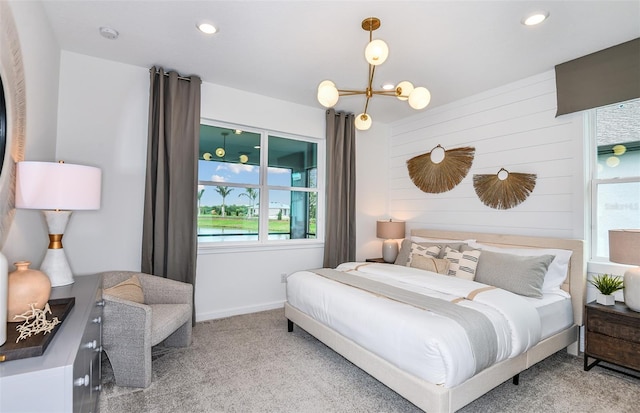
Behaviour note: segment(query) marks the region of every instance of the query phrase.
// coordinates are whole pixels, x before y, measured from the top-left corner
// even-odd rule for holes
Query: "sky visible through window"
[[[201,181],[210,181],[259,185],[259,166],[237,163],[229,163],[214,161],[207,161],[199,160],[199,174],[198,179]],[[291,186],[291,170],[283,168],[275,168],[268,168],[270,186],[283,186],[287,187]],[[203,206],[209,206],[220,205],[223,199],[213,187],[205,187],[205,191],[200,202]],[[248,198],[239,195],[245,192],[245,188],[241,188],[235,187],[225,199],[226,205],[249,205]],[[271,197],[270,202],[278,202],[289,206],[290,200],[287,191],[271,191]]]

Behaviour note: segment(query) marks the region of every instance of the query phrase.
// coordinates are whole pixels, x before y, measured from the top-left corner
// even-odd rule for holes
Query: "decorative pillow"
[[[561,287],[567,276],[569,268],[569,264],[572,254],[572,250],[554,249],[520,248],[505,248],[479,243],[473,241],[468,245],[482,250],[524,256],[554,255],[555,257],[549,266],[545,275],[542,290],[543,293],[554,292],[562,292]]]
[[[421,244],[412,243],[411,248],[411,253],[407,262],[405,266],[411,266],[412,259],[416,256],[429,256],[434,258],[438,258],[441,248],[439,245],[427,246],[419,245]]]
[[[538,298],[542,297],[542,288],[545,275],[550,264],[554,260],[554,255],[530,256],[521,256],[517,255],[500,253],[483,250],[482,255],[477,267],[476,276],[475,281],[501,288],[523,296]]]
[[[135,274],[133,276],[126,280],[112,287],[104,289],[103,293],[117,297],[126,300],[142,304],[144,303],[144,296],[142,287],[138,278]]]
[[[461,252],[452,249],[446,246],[445,251],[445,259],[450,261],[448,275],[473,281],[476,275],[476,269],[481,252],[480,250],[473,250]]]
[[[448,260],[435,258],[428,256],[415,255],[412,258],[410,266],[416,268],[437,273],[440,274],[447,275],[449,270],[450,263]]]
[[[439,256],[436,258],[444,258],[445,247],[448,246],[455,250],[460,250],[461,246],[462,247],[467,245],[463,242],[455,243],[445,243],[447,244],[436,242],[414,242],[410,239],[404,239],[401,244],[400,250],[394,264],[403,266],[408,265],[411,253],[411,248],[412,244],[417,244],[425,247],[434,246],[438,246],[441,248]]]

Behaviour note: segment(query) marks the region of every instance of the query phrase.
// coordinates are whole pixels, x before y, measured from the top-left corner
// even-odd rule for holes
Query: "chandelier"
[[[393,90],[373,90],[373,80],[376,66],[384,63],[388,56],[389,50],[387,44],[381,39],[372,40],[373,31],[380,27],[380,20],[375,17],[369,17],[362,21],[362,29],[369,32],[369,42],[365,49],[365,58],[369,64],[367,88],[365,90],[337,89],[336,85],[330,80],[323,80],[318,87],[317,98],[321,105],[328,108],[335,106],[340,96],[362,95],[366,96],[364,111],[355,117],[355,127],[359,130],[369,130],[373,119],[367,112],[370,99],[375,95],[388,96],[394,96],[403,101],[407,101],[412,108],[418,110],[425,108],[429,104],[431,97],[430,92],[424,87],[414,87],[410,81],[403,81],[397,84]]]

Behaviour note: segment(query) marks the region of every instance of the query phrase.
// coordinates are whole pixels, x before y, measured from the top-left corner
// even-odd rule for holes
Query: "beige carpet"
[[[100,402],[100,413],[145,412],[166,413],[207,412],[294,412],[298,413],[333,412],[421,412],[417,408],[296,326],[293,333],[288,334],[283,309],[198,323],[195,327],[193,345],[185,349],[154,348],[153,383],[147,390],[116,387],[108,359],[103,356],[103,390]],[[603,412],[637,412],[640,401],[640,380],[596,367],[587,373],[582,370],[582,359],[559,352],[521,374],[519,386],[507,382],[465,407],[460,412]]]

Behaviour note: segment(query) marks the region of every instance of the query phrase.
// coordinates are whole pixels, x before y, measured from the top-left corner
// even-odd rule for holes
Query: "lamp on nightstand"
[[[609,230],[609,260],[612,262],[634,265],[640,265],[640,229],[618,229],[616,230]],[[626,271],[624,275],[624,299],[627,306],[634,311],[640,312],[640,266]]]
[[[50,279],[52,287],[72,284],[74,279],[62,245],[62,239],[67,224],[73,210],[95,210],[100,208],[101,182],[101,170],[95,167],[53,162],[17,162],[16,177],[16,208],[33,209],[42,209],[49,228],[49,246],[40,268]]]
[[[394,263],[398,253],[398,246],[397,239],[401,239],[405,237],[405,222],[401,221],[394,221],[391,220],[387,221],[377,221],[377,229],[376,234],[377,238],[386,239],[383,243],[382,252],[383,258],[386,263]]]

